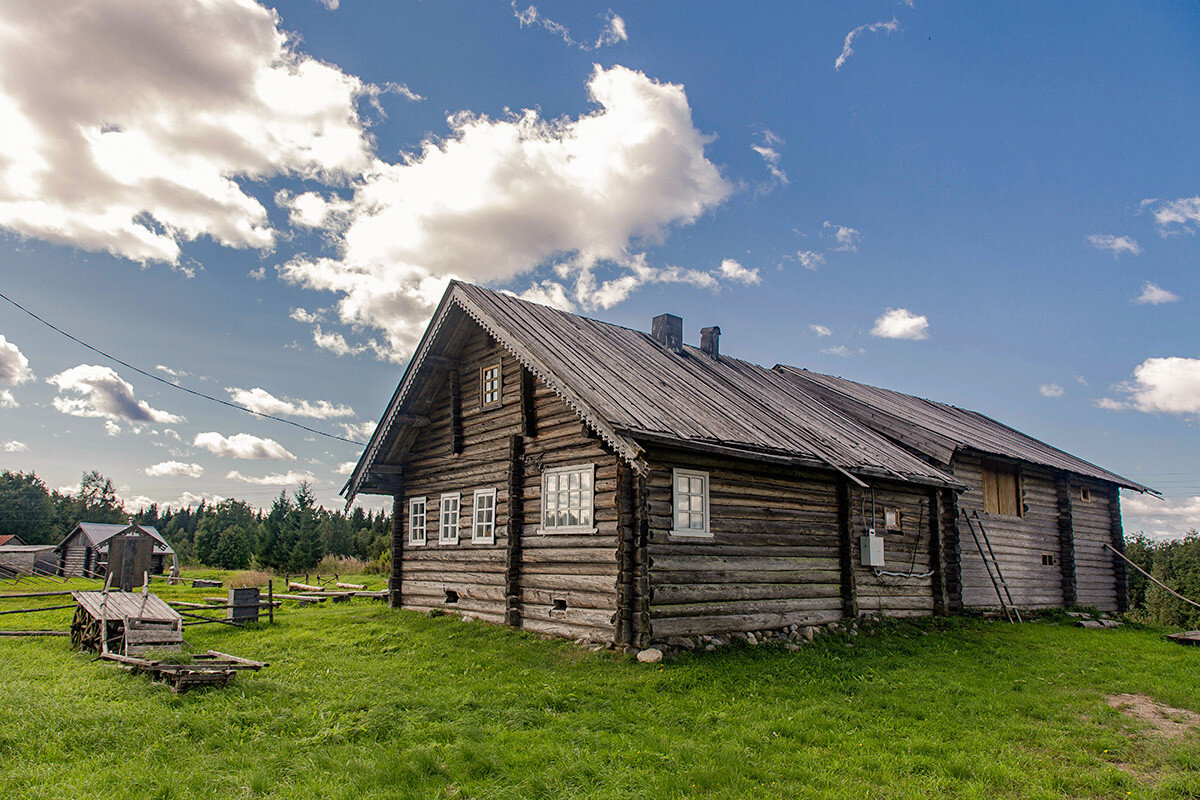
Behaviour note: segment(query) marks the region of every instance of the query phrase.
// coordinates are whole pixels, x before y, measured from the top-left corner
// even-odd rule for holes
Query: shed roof
[[[776,365],[775,370],[825,402],[886,436],[942,464],[949,464],[956,451],[967,449],[987,455],[999,456],[1046,466],[1143,492],[1155,492],[1149,488],[1054,447],[980,413],[955,406],[788,365]]]
[[[648,334],[519,299],[511,295],[455,281],[450,284],[377,430],[343,491],[351,500],[403,431],[403,414],[419,414],[425,410],[412,404],[416,388],[439,353],[439,344],[455,316],[464,314],[477,323],[571,406],[615,450],[638,468],[643,443],[715,447],[734,455],[830,468],[855,476],[886,478],[932,485],[957,486],[953,478],[830,406],[777,372],[725,355],[715,359],[686,344],[681,354],[670,351]]]
[[[61,548],[76,532],[81,531],[88,542],[89,546],[97,549],[102,552],[106,552],[109,540],[119,534],[139,530],[149,534],[155,541],[151,552],[157,554],[171,554],[175,552],[158,531],[152,526],[84,522],[80,522],[64,541],[57,546]]]
[[[16,535],[12,533],[7,535],[0,535],[0,547],[7,545],[17,546],[25,543]]]

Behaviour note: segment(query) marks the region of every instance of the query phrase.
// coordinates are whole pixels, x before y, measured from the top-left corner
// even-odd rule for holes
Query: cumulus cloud
[[[1127,532],[1139,530],[1156,539],[1182,538],[1190,530],[1200,530],[1200,496],[1162,500],[1149,496],[1135,495],[1123,499],[1122,508],[1125,519],[1125,528]]]
[[[798,251],[796,255],[797,261],[805,268],[812,271],[816,271],[821,266],[826,263],[826,257],[821,253],[814,251]]]
[[[28,447],[25,443],[15,440],[10,440],[3,443],[3,451],[9,453],[28,452]]]
[[[135,260],[179,264],[181,243],[205,236],[228,247],[270,249],[277,238],[264,207],[241,183],[280,175],[338,181],[360,173],[370,163],[372,146],[358,111],[359,100],[376,98],[381,89],[299,52],[296,38],[281,30],[278,13],[251,0],[93,0],[83,5],[48,2],[4,4],[0,29],[0,171],[0,225],[21,234],[91,250],[103,250]]]
[[[749,269],[745,267],[735,260],[731,259],[724,259],[721,263],[719,269],[721,276],[731,281],[746,284],[758,284],[761,280],[757,268]]]
[[[226,437],[216,432],[202,432],[195,437],[193,445],[204,449],[218,456],[251,460],[276,460],[295,461],[296,457],[277,442],[268,438],[262,438],[245,433],[241,433]]]
[[[279,398],[261,388],[247,390],[229,386],[226,390],[234,402],[258,413],[280,416],[291,416],[324,419],[339,417],[353,416],[355,412],[351,407],[344,405],[335,405],[325,400],[313,401]]]
[[[298,485],[302,483],[316,483],[315,476],[310,472],[299,472],[290,470],[286,473],[275,473],[260,477],[245,475],[235,469],[226,475],[226,479],[237,480],[248,484],[264,486],[287,486]]]
[[[875,320],[871,335],[883,338],[919,340],[928,338],[928,330],[929,324],[926,316],[919,315],[902,308],[891,308]]]
[[[353,439],[360,441],[365,442],[372,436],[378,424],[376,420],[363,420],[358,423],[341,423],[340,426],[344,431],[347,437]]]
[[[883,21],[859,26],[848,33],[844,41],[843,49],[835,61],[835,70],[839,70],[854,52],[852,45],[854,40],[864,32],[871,32],[884,31],[889,35],[900,28],[897,18],[893,17],[891,21]]]
[[[1200,359],[1177,357],[1149,358],[1135,368],[1133,379],[1120,385],[1118,389],[1126,395],[1125,399],[1102,398],[1096,402],[1097,406],[1109,410],[1120,410],[1133,409],[1150,413],[1160,412],[1178,415],[1200,414]]]
[[[653,268],[633,246],[662,239],[670,225],[687,224],[729,197],[732,187],[703,153],[707,138],[695,128],[682,86],[659,83],[638,72],[617,66],[605,70],[597,66],[588,82],[588,93],[599,110],[576,119],[544,120],[532,109],[499,121],[463,112],[449,117],[451,132],[444,140],[426,140],[419,154],[409,154],[396,164],[376,163],[355,187],[352,209],[336,232],[336,257],[298,257],[279,268],[281,276],[292,283],[341,295],[336,311],[342,324],[383,330],[392,357],[400,361],[413,349],[449,278],[456,277],[487,283],[507,283],[551,261],[560,282],[573,281],[572,300],[586,307],[602,307],[644,283],[682,280],[696,282],[697,276],[676,268]],[[601,270],[615,271],[617,277],[601,278]]]
[[[1090,244],[1095,248],[1110,251],[1115,259],[1124,253],[1138,255],[1142,251],[1136,241],[1127,236],[1120,236],[1095,234],[1087,237]]]
[[[14,343],[8,341],[4,336],[0,334],[0,384],[11,386],[17,386],[35,377],[29,366],[29,362],[27,358]]]
[[[46,379],[47,383],[56,386],[61,392],[77,396],[65,396],[61,394],[52,400],[54,407],[64,414],[92,418],[102,418],[106,420],[106,430],[112,435],[119,433],[119,421],[134,423],[137,431],[137,423],[172,423],[183,421],[183,417],[153,408],[145,401],[136,400],[132,386],[121,378],[114,370],[106,366],[82,364]]]
[[[187,371],[176,370],[164,365],[155,365],[155,369],[173,378],[177,378],[189,376],[191,373],[185,372]]]
[[[1200,195],[1189,198],[1180,198],[1168,201],[1145,200],[1141,203],[1143,207],[1150,206],[1161,236],[1186,231],[1194,233],[1200,225]]]
[[[1143,304],[1158,305],[1177,301],[1180,299],[1178,295],[1151,282],[1147,281],[1143,286],[1140,295],[1134,299],[1134,303]]]
[[[1057,398],[1061,397],[1066,393],[1063,387],[1055,383],[1047,383],[1045,384],[1041,384],[1038,389],[1040,395],[1049,398]]]
[[[822,226],[825,231],[830,232],[837,244],[833,249],[839,251],[857,252],[857,245],[862,240],[862,235],[858,230],[845,226],[833,224],[826,220]]]
[[[165,461],[145,468],[144,473],[151,477],[180,477],[199,478],[204,474],[204,468],[199,464],[174,461]]]
[[[604,25],[595,42],[591,44],[574,40],[567,27],[544,16],[533,4],[522,10],[517,7],[516,0],[510,0],[513,13],[522,28],[529,26],[541,27],[560,37],[567,45],[587,51],[595,50],[629,40],[624,20],[610,10],[607,15]]]
[[[808,328],[819,337],[827,337],[832,336],[833,330],[826,326],[817,324],[810,324]]]
[[[863,348],[854,349],[844,345],[839,345],[820,350],[822,354],[845,358],[849,357],[856,354],[862,355],[866,352]]]
[[[336,474],[343,475],[350,475],[356,466],[357,462],[353,461],[348,461],[340,464],[335,470]]]
[[[0,409],[15,408],[19,407],[19,404],[10,390],[0,390]]]

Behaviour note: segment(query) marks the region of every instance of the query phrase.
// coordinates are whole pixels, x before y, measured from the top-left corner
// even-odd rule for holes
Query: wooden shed
[[[980,478],[967,472],[966,462],[937,461],[840,408],[784,368],[769,369],[719,353],[720,328],[704,328],[700,348],[682,343],[682,319],[661,314],[649,334],[593,320],[460,282],[451,283],[344,491],[350,502],[359,492],[393,496],[393,572],[389,584],[392,605],[421,610],[447,610],[533,630],[622,646],[829,622],[857,614],[922,615],[958,611],[972,567],[964,567],[960,518]],[[1105,472],[1095,483],[1143,488]],[[1116,576],[1109,595],[1117,606]]]
[[[148,535],[154,540],[151,552],[151,570],[153,574],[162,574],[177,556],[172,548],[153,526],[81,522],[55,549],[58,562],[58,574],[64,576],[105,577],[107,568],[109,544],[110,540],[119,535]]]

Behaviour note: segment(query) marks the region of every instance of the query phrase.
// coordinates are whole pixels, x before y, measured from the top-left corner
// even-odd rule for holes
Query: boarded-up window
[[[984,509],[985,513],[1013,516],[1022,516],[1022,507],[1019,476],[1016,467],[1000,464],[984,464],[982,471],[982,482]]]

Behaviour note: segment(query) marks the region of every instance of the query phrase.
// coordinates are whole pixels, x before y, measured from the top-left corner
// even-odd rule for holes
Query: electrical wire
[[[135,372],[165,385],[198,397],[263,418],[290,425],[310,433],[362,447],[365,443],[315,429],[297,422],[254,410],[242,405],[229,401],[173,383],[137,367],[90,344],[63,330],[4,294],[0,292],[0,299],[4,300],[56,332],[92,351]]]

